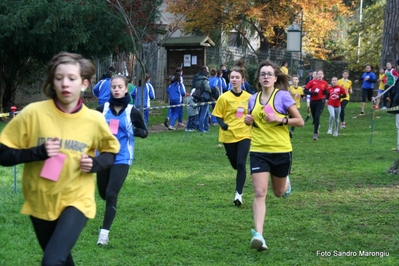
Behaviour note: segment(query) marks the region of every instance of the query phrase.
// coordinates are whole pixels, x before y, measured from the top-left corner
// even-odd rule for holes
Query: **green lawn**
[[[388,167],[398,158],[399,154],[390,150],[396,146],[397,134],[394,115],[378,111],[374,124],[374,131],[371,136],[372,115],[370,109],[362,118],[351,118],[360,112],[360,103],[348,103],[346,119],[347,129],[341,130],[338,137],[326,135],[329,116],[326,108],[323,113],[319,141],[312,141],[313,130],[311,120],[302,128],[297,128],[292,141],[294,149],[291,179],[293,188],[291,196],[286,199],[276,198],[270,189],[267,199],[267,215],[264,231],[269,250],[264,252],[258,252],[250,248],[250,230],[253,226],[252,211],[253,190],[249,173],[244,190],[243,204],[239,209],[233,205],[235,182],[235,172],[230,166],[224,152],[224,148],[218,147],[218,127],[212,127],[210,132],[202,135],[197,132],[187,134],[183,131],[168,131],[152,134],[146,139],[136,139],[135,160],[119,198],[118,212],[110,234],[110,245],[99,248],[96,244],[105,204],[96,194],[98,205],[97,218],[89,221],[73,250],[73,255],[77,265],[399,265],[399,248],[398,227],[399,197],[398,192],[399,176],[387,174]],[[18,194],[13,193],[13,167],[0,167],[0,193],[1,197],[0,224],[0,265],[40,265],[41,252],[28,217],[19,214],[22,203],[21,182],[22,166],[17,166]],[[150,116],[150,124],[162,124],[167,109],[157,109]],[[362,252],[386,252],[374,254]],[[301,113],[305,116],[303,105]]]

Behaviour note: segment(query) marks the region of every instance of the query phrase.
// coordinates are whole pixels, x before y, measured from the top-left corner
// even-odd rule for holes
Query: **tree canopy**
[[[116,48],[129,49],[129,40],[124,32],[126,26],[109,14],[107,3],[101,0],[79,1],[73,0],[69,1],[59,0],[25,0],[21,1],[9,0],[2,0],[0,4],[0,58],[0,80],[1,108],[7,108],[11,105],[16,91],[21,83],[26,82],[29,78],[38,80],[38,71],[43,71],[43,65],[54,55],[62,51],[77,52],[89,58],[99,57],[112,54]]]
[[[172,13],[185,16],[185,22],[182,23],[182,29],[186,32],[198,32],[209,35],[216,29],[223,29],[223,31],[237,31],[246,42],[249,43],[248,37],[258,35],[262,41],[261,47],[264,49],[270,46],[279,46],[286,41],[285,29],[294,22],[301,26],[304,34],[303,43],[304,50],[318,58],[326,58],[329,52],[325,45],[325,41],[329,39],[336,29],[338,17],[348,17],[351,13],[350,8],[341,0],[282,0],[278,1],[266,0],[257,0],[253,1],[239,0],[225,0],[203,1],[198,0],[194,1],[188,0],[165,0],[168,5],[167,10]]]

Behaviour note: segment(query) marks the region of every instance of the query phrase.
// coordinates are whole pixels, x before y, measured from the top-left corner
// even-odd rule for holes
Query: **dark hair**
[[[219,76],[223,74],[223,71],[221,70],[217,70],[217,75]]]
[[[236,72],[240,73],[243,79],[245,80],[246,71],[244,67],[238,66],[233,66],[230,71],[230,75],[233,71]]]
[[[348,69],[344,69],[342,72],[342,73],[346,73],[344,72],[348,73],[349,76],[350,73]]]
[[[175,73],[179,73],[183,71],[181,67],[177,67],[175,71]]]
[[[208,67],[205,65],[201,67],[200,72],[204,70],[207,71],[208,71]]]
[[[180,76],[181,78],[180,72],[176,71],[176,72],[172,78],[170,82],[170,84],[174,82],[180,82],[181,80]]]
[[[285,66],[286,63],[287,65],[287,61],[282,61],[282,62],[281,66]]]
[[[129,84],[132,80],[132,77],[130,76],[126,76],[126,79]]]
[[[53,57],[49,62],[47,68],[47,75],[45,80],[42,86],[42,91],[47,97],[52,99],[56,97],[56,93],[54,89],[54,84],[55,72],[58,66],[62,64],[71,64],[80,66],[80,77],[82,78],[82,82],[87,79],[90,83],[92,77],[95,73],[95,67],[93,63],[89,60],[83,58],[80,54],[61,52]]]
[[[245,60],[241,59],[240,59],[236,61],[235,62],[233,67],[233,69],[235,65],[236,66],[242,68],[244,72],[243,72],[242,76],[243,74],[243,79],[247,80],[248,82],[249,77],[248,79],[248,75],[245,65]],[[231,68],[230,73],[232,70]]]
[[[116,68],[114,66],[110,66],[109,69],[109,71],[114,72],[116,71]]]
[[[259,77],[261,68],[265,66],[271,66],[274,70],[274,74],[277,78],[277,80],[274,85],[274,87],[279,89],[282,90],[288,90],[289,86],[289,82],[291,79],[291,77],[283,73],[278,66],[273,62],[269,60],[263,60],[259,65],[257,71],[255,75],[255,81],[256,87],[258,91],[262,91],[262,88],[259,81]]]
[[[216,69],[212,69],[211,72],[211,76],[216,76],[218,72],[217,73]]]

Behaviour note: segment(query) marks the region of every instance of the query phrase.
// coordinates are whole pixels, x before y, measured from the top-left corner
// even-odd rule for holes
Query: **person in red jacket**
[[[323,70],[318,70],[316,78],[310,81],[306,84],[304,89],[304,93],[310,95],[310,107],[313,120],[314,127],[314,131],[313,140],[317,141],[319,132],[320,120],[321,115],[324,109],[325,103],[325,99],[327,92],[328,84],[324,79],[323,81],[324,74]]]
[[[329,128],[327,132],[327,134],[333,134],[334,137],[338,136],[339,119],[341,110],[341,99],[346,97],[346,90],[342,87],[337,85],[338,81],[337,77],[333,77],[331,81],[331,86],[327,88],[327,92],[328,106],[327,107],[330,115],[329,122]],[[333,127],[335,121],[335,126],[333,132]]]

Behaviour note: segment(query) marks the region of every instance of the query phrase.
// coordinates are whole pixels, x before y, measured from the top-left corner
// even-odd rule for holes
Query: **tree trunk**
[[[395,64],[398,59],[399,61],[399,15],[398,17],[399,11],[399,0],[390,0],[386,1],[384,26],[383,33],[382,51],[381,54],[381,65],[385,66],[387,62],[391,62]]]

